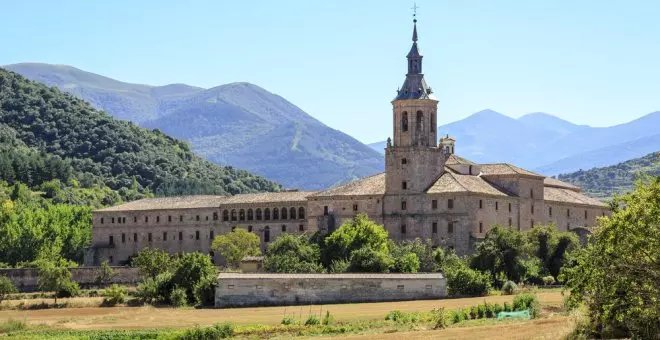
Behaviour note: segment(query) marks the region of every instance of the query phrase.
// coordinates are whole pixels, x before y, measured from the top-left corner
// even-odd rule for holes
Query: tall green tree
[[[269,245],[264,262],[264,266],[269,272],[288,273],[319,273],[325,271],[320,262],[320,249],[318,245],[311,242],[306,235],[297,235],[285,233],[278,236],[276,240]]]
[[[388,234],[384,227],[369,219],[367,215],[363,214],[358,214],[352,219],[343,223],[341,227],[325,238],[322,253],[322,260],[325,266],[329,266],[333,261],[342,260],[350,260],[352,253],[363,248],[367,248],[370,250],[363,250],[364,253],[371,252],[376,253],[380,259],[385,255],[389,256],[389,239]]]
[[[151,248],[144,248],[137,253],[131,260],[131,266],[139,268],[140,275],[146,278],[155,278],[160,274],[167,272],[172,266],[172,260],[169,254],[159,249]]]
[[[236,268],[238,267],[242,259],[247,256],[257,256],[261,255],[260,240],[257,235],[242,228],[236,228],[231,232],[220,236],[216,236],[212,242],[212,248],[225,258],[228,266]]]
[[[613,199],[613,216],[601,218],[589,245],[583,249],[579,249],[572,254],[572,265],[564,267],[560,276],[566,283],[567,289],[571,292],[569,299],[574,303],[583,302],[588,306],[590,325],[588,337],[630,337],[642,339],[657,339],[660,335],[660,235],[660,176],[636,182],[636,189],[630,193]]]

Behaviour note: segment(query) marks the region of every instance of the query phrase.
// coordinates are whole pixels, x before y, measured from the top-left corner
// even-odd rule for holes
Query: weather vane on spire
[[[413,18],[414,20],[412,21],[416,22],[416,12],[419,7],[419,6],[416,5],[416,1],[414,1],[414,4],[412,8],[410,9],[413,9]]]

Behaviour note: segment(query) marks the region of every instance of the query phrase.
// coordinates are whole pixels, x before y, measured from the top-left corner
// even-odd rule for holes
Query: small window
[[[168,222],[172,222],[172,216],[170,216],[172,215],[168,216]]]
[[[201,232],[197,231],[195,233],[195,239],[198,240],[200,239],[200,233]]]
[[[432,285],[425,285],[425,290],[429,291],[432,290]]]
[[[156,223],[159,223],[160,221],[160,216],[157,216],[156,219]]]
[[[479,222],[479,233],[483,233],[483,222]]]
[[[114,224],[115,222],[115,218],[113,218],[115,217],[111,218],[111,223]]]
[[[586,209],[584,212],[584,216],[585,220],[588,219],[588,213]]]
[[[454,200],[452,199],[448,199],[448,202],[447,200],[448,206],[447,204],[448,209],[453,209],[454,207]]]
[[[270,242],[270,231],[268,226],[267,225],[264,229],[264,242],[266,243]]]
[[[432,232],[433,234],[437,234],[437,222],[433,222],[432,225]]]
[[[407,189],[407,183],[406,181],[402,181],[402,189],[405,190]]]
[[[479,209],[482,209],[483,207],[483,200],[479,200]]]
[[[101,224],[104,224],[104,218],[101,218],[100,222],[101,220]]]
[[[282,225],[281,227],[281,231],[284,232],[286,232],[286,225]]]
[[[272,219],[274,220],[278,220],[279,218],[279,209],[277,208],[273,208],[272,215]]]
[[[549,216],[552,217],[552,207],[549,207],[549,211],[547,212],[549,212]]]
[[[148,233],[148,241],[151,242],[152,242],[153,238],[152,237],[152,233]]]
[[[511,212],[512,212],[512,204],[510,203],[508,203],[508,211]]]
[[[181,231],[178,232],[178,237],[179,241],[182,241],[183,239],[183,232]]]
[[[208,221],[209,220],[209,216],[205,216],[205,220]]]
[[[213,240],[214,238],[214,230],[210,230],[209,235],[210,239]]]
[[[180,215],[179,217],[179,221],[182,222],[183,222],[183,215]]]
[[[218,213],[217,212],[213,212],[213,219],[214,221],[219,219]]]
[[[198,215],[196,215],[196,221],[200,221],[200,216]]]
[[[135,224],[136,222],[137,224],[137,216],[134,216],[134,220],[133,218]]]
[[[498,203],[500,202],[496,201],[495,204],[495,210],[498,211],[499,209],[499,204]]]
[[[145,223],[148,223],[149,221],[149,217],[147,216],[145,216]]]
[[[402,118],[401,127],[404,132],[408,131],[408,113],[404,111],[402,114]]]
[[[300,219],[304,219],[305,217],[305,209],[303,207],[299,207],[298,210],[298,218]]]
[[[136,242],[138,241],[138,237],[137,233],[134,233],[133,236],[133,241]]]
[[[406,158],[402,158],[401,160],[401,164],[403,165],[407,164],[407,159]]]
[[[512,218],[509,218],[508,221],[508,225],[511,226],[512,226]]]
[[[114,256],[109,256],[109,263],[113,264],[112,263],[114,262],[113,257]]]
[[[252,232],[253,231],[253,227],[251,226],[252,225],[248,226],[248,232]],[[232,230],[233,232],[233,229]]]
[[[532,219],[530,222],[530,228],[533,228],[535,223],[536,222]]]
[[[534,196],[534,192],[533,189],[530,189],[530,196],[533,200]]]
[[[252,221],[254,218],[254,213],[252,209],[248,209],[247,214],[247,219],[248,221]]]
[[[531,208],[531,214],[534,214],[534,206],[532,203]]]
[[[246,218],[245,211],[244,209],[240,209],[239,212],[239,220],[241,221],[245,221]]]
[[[432,200],[432,209],[437,209],[437,200]]]
[[[167,241],[167,232],[163,232],[163,241]]]
[[[264,210],[264,220],[270,220],[270,209],[266,208]]]
[[[406,201],[402,201],[401,204],[401,210],[406,210],[407,208],[407,203]]]
[[[234,289],[234,285],[227,285],[227,289]]]
[[[110,246],[114,245],[114,238],[111,234],[109,237],[109,245],[112,245]]]
[[[358,204],[353,204],[353,211],[358,211]]]
[[[304,225],[300,224],[302,225],[299,225],[299,230],[300,232],[304,232]]]
[[[327,216],[328,214],[328,206],[324,206],[324,215]]]
[[[406,234],[406,225],[404,224],[405,225],[401,225],[401,234]]]
[[[453,222],[448,222],[447,228],[447,232],[449,233],[453,233],[454,229]]]
[[[570,217],[570,209],[567,209],[567,217]]]
[[[397,290],[404,290],[404,285],[397,285]]]
[[[125,233],[122,233],[122,243],[125,243],[126,241],[126,237]]]
[[[259,209],[256,209],[255,214],[256,212],[256,220],[262,220],[262,213],[261,209],[257,208]]]
[[[229,212],[227,210],[223,210],[223,221],[229,221]]]

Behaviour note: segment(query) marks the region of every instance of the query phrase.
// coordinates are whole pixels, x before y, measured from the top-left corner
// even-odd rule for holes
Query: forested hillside
[[[585,193],[593,197],[602,198],[608,198],[617,193],[621,194],[632,190],[634,181],[641,176],[646,175],[660,176],[660,152],[654,152],[640,158],[633,159],[607,167],[595,168],[586,171],[582,170],[567,174],[562,174],[558,176],[559,179],[576,185],[582,188]]]
[[[57,164],[59,170],[49,169],[53,176],[46,175],[46,179],[58,178],[64,182],[74,178],[82,188],[103,185],[121,192],[136,186],[140,193],[152,192],[163,195],[190,193],[229,194],[263,191],[277,191],[280,186],[262,177],[228,167],[218,166],[195,155],[185,142],[169,137],[157,130],[151,131],[139,127],[132,123],[116,120],[104,112],[98,111],[84,101],[69,94],[26,79],[15,73],[0,69],[0,124],[7,125],[2,129],[8,138],[17,140],[34,150],[21,157],[35,164]],[[15,165],[17,156],[5,154],[0,164],[9,162]],[[32,186],[39,184],[39,179],[20,180]],[[14,179],[0,177],[10,183]],[[55,174],[56,170],[68,172]]]

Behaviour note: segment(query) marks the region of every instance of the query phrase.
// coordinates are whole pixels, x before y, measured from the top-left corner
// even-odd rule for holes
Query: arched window
[[[224,210],[223,213],[223,221],[228,221],[229,219],[229,214],[228,210]]]
[[[424,126],[423,122],[424,118],[424,115],[422,111],[417,111],[416,114],[416,127],[415,131],[416,135],[421,136],[423,135],[424,131]],[[425,141],[427,140],[422,138],[420,141],[422,145],[425,145]]]
[[[240,221],[244,221],[246,216],[245,215],[245,211],[244,209],[240,209],[239,212],[239,219]]]
[[[402,119],[401,126],[403,132],[408,131],[408,113],[404,111],[402,114]]]
[[[292,207],[290,209],[290,214],[289,212],[290,218],[291,219],[293,220],[296,219],[296,209]]]
[[[249,221],[253,220],[253,211],[252,209],[248,209],[247,214],[247,220]]]
[[[287,218],[287,208],[282,208],[281,211],[281,216],[283,220],[286,220]]]
[[[231,211],[231,219],[232,221],[236,221],[237,220],[237,216],[236,211],[237,210],[233,209]]]
[[[298,218],[300,219],[304,219],[305,217],[305,209],[303,207],[299,207],[298,212]]]
[[[264,229],[264,242],[266,243],[270,242],[270,230],[268,226],[267,225]],[[275,212],[275,209],[274,210]]]
[[[215,212],[213,214],[213,220],[218,220],[218,214],[219,213]],[[170,217],[170,222],[171,220],[171,215]]]
[[[261,220],[262,218],[262,213],[260,208],[257,208],[256,211],[256,220]]]
[[[270,210],[269,208],[265,208],[264,213],[264,220],[270,220]]]
[[[279,210],[278,208],[274,208],[273,211],[273,220],[278,220],[279,218]]]

